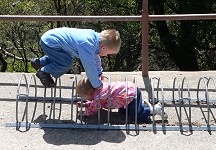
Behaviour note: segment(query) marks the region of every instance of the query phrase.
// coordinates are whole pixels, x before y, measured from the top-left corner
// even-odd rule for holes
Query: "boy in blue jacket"
[[[73,63],[73,57],[76,57],[80,59],[82,64],[89,79],[94,88],[102,89],[103,85],[99,78],[102,74],[103,69],[101,65],[101,61],[100,56],[106,56],[109,54],[116,54],[119,52],[121,45],[121,40],[120,35],[118,31],[114,29],[104,30],[100,33],[96,32],[91,29],[86,29],[70,28],[64,27],[62,28],[58,28],[52,29],[43,34],[40,41],[40,45],[42,49],[46,55],[40,58],[33,59],[32,64],[33,68],[37,69],[36,75],[40,80],[42,84],[46,87],[54,87],[55,85],[54,81],[53,81],[52,77],[57,78],[68,72],[71,68]]]

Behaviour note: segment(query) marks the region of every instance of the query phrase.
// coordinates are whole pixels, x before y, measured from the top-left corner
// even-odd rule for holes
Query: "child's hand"
[[[103,82],[97,89],[99,90],[103,89]]]
[[[76,103],[77,107],[81,107],[81,102],[78,102]]]
[[[76,103],[78,107],[81,107],[81,102],[80,101]],[[87,107],[89,106],[85,103],[87,102],[83,102],[83,107]]]
[[[103,79],[104,81],[104,77],[105,78],[103,74],[102,73],[100,77],[102,81]]]

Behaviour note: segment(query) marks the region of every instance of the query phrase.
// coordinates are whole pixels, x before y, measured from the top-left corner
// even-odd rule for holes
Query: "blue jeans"
[[[71,68],[73,63],[73,60],[71,56],[63,50],[60,48],[51,48],[47,46],[41,41],[40,40],[40,45],[42,49],[45,53],[46,55],[40,58],[40,63],[43,67],[41,68],[41,72],[42,71],[46,72],[50,74],[54,77],[57,78],[68,72]]]
[[[151,116],[150,113],[150,108],[147,104],[143,104],[142,100],[142,96],[141,92],[139,88],[137,88],[137,121],[140,122],[144,122],[146,123],[151,121],[150,116]],[[135,119],[136,105],[136,99],[135,99],[130,103],[128,105],[128,114],[133,120]],[[125,113],[127,109],[121,108],[119,110],[120,113]]]

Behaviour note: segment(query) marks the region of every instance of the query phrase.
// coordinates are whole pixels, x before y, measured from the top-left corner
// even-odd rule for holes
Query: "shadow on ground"
[[[104,130],[100,130],[84,129],[86,130],[80,129],[43,129],[44,131],[44,133],[43,137],[45,141],[46,142],[50,144],[57,145],[67,145],[71,144],[84,145],[95,145],[103,141],[113,143],[119,143],[123,142],[126,138],[125,134],[121,131],[117,131],[109,130],[111,131]]]
[[[46,128],[42,128],[43,131],[44,129],[44,133],[43,137],[44,141],[50,144],[57,145],[68,145],[72,144],[83,145],[94,145],[99,143],[103,141],[113,143],[119,143],[123,142],[126,138],[126,137],[123,131],[115,130],[107,130],[87,129],[62,129]],[[42,115],[40,115],[35,121],[34,119],[34,123],[38,123],[42,122]],[[61,123],[71,123],[70,120],[60,120]],[[51,119],[46,120],[47,123],[51,123],[54,121]],[[92,117],[90,120],[93,119]]]

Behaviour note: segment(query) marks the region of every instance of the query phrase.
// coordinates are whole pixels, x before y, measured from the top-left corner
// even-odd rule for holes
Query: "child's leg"
[[[52,63],[52,62],[46,54],[45,56],[44,56],[39,59],[40,63],[41,66],[45,66],[51,63]]]
[[[143,104],[142,101],[142,96],[141,92],[139,88],[137,88],[137,112],[138,110],[137,116],[138,121],[143,122],[149,122],[150,120],[150,108],[147,104]],[[128,111],[129,115],[133,118],[135,118],[135,114],[136,108],[135,110],[136,106],[135,108],[136,104],[135,106],[136,102],[135,103],[136,99],[134,99],[128,106]]]
[[[73,62],[71,56],[63,50],[59,48],[53,48],[47,47],[41,40],[41,48],[43,49],[47,56],[43,57],[40,59],[41,63],[41,65],[46,64],[48,65],[43,65],[45,66],[41,68],[41,71],[46,72],[50,74],[54,77],[57,78],[66,73],[70,70]]]
[[[162,105],[159,101],[158,103],[154,105],[154,110],[153,112],[153,107],[151,107],[150,111],[151,115],[160,115],[162,117],[163,116],[165,120],[168,119],[168,116],[166,112],[163,113],[162,108],[163,110]]]

